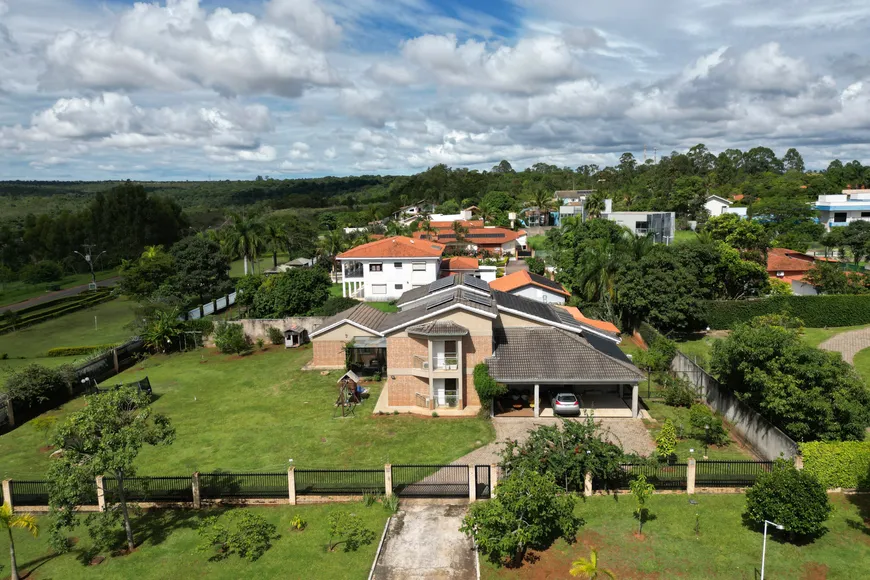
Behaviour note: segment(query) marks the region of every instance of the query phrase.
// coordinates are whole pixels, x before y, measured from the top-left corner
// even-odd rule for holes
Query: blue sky
[[[704,143],[713,150],[769,145],[781,154],[790,146],[798,147],[811,167],[824,167],[832,158],[867,160],[870,137],[870,2],[855,0],[670,0],[666,3],[637,0],[476,0],[464,2],[449,0],[163,0],[145,3],[80,0],[0,0],[0,179],[141,179],[286,177],[415,172],[438,163],[486,170],[504,157],[520,168],[542,161],[559,165],[614,164],[623,151],[668,153]]]

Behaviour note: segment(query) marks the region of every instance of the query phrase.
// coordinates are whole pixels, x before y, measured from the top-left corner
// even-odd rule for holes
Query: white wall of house
[[[427,285],[439,278],[441,258],[434,258],[372,258],[348,260],[342,260],[343,263],[350,262],[358,262],[362,264],[362,278],[345,278],[343,282],[343,296],[350,296],[370,302],[385,301],[391,301],[399,298],[403,293],[416,287]],[[362,296],[349,288],[353,283],[362,288]]]
[[[704,206],[709,213],[710,216],[716,216],[724,214],[731,204],[725,201],[720,200],[715,198],[710,198],[705,202]]]
[[[482,280],[487,282],[491,282],[495,280],[497,276],[497,266],[480,266],[478,270],[477,274]]]
[[[532,285],[529,285],[510,292],[512,294],[517,295],[544,303],[557,304],[565,304],[565,297],[560,294],[546,290],[540,287]]]
[[[819,196],[815,205],[819,212],[819,219],[829,232],[832,227],[843,227],[854,221],[870,221],[870,190],[844,190],[842,194],[824,195]]]

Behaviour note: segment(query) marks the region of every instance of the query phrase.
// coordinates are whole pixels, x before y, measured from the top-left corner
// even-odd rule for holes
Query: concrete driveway
[[[390,522],[383,545],[374,568],[373,580],[477,580],[477,561],[472,541],[458,530],[468,508],[463,505],[434,505],[430,502],[411,502],[405,501]]]

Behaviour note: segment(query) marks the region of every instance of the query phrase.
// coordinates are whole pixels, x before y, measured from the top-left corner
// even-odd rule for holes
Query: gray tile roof
[[[315,333],[332,325],[346,321],[353,322],[362,327],[372,330],[376,330],[388,315],[388,314],[365,304],[361,303],[326,319],[315,331]]]
[[[389,314],[380,324],[378,330],[382,332],[399,327],[403,327],[425,317],[434,312],[460,305],[492,315],[497,313],[495,303],[491,298],[470,292],[462,288],[454,287],[451,291],[437,295],[413,307],[394,313]]]
[[[437,292],[442,292],[446,289],[453,287],[464,287],[473,288],[480,291],[491,292],[487,284],[471,274],[458,273],[435,281],[427,285],[412,289],[404,292],[396,302],[397,306],[401,307],[406,304],[426,298],[430,294]],[[475,279],[469,283],[470,278]]]
[[[464,336],[469,333],[468,329],[450,320],[438,320],[417,325],[407,328],[408,333],[431,337],[444,336]]]
[[[515,383],[580,383],[613,382],[636,383],[642,379],[642,373],[632,364],[615,358],[599,350],[584,338],[559,329],[540,327],[522,327],[494,330],[494,352],[492,358],[487,359],[491,374],[497,381]]]

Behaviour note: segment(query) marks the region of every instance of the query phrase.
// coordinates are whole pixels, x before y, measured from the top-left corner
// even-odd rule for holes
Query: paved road
[[[852,364],[855,356],[859,351],[870,347],[870,328],[865,328],[842,333],[834,336],[820,344],[819,348],[825,350],[837,352],[841,353],[845,361]]]
[[[505,275],[508,275],[518,271],[528,271],[528,266],[524,259],[520,259],[518,260],[510,260],[507,264],[505,268]]]
[[[10,305],[0,306],[0,313],[9,310],[16,311],[46,303],[59,298],[73,296],[88,290],[88,285],[86,284],[48,293],[22,302],[20,302]],[[96,282],[99,287],[113,286],[120,281],[120,277],[117,276]]]
[[[391,519],[383,545],[374,568],[373,580],[476,580],[476,556],[472,541],[459,531],[467,506],[433,505],[407,502]]]

